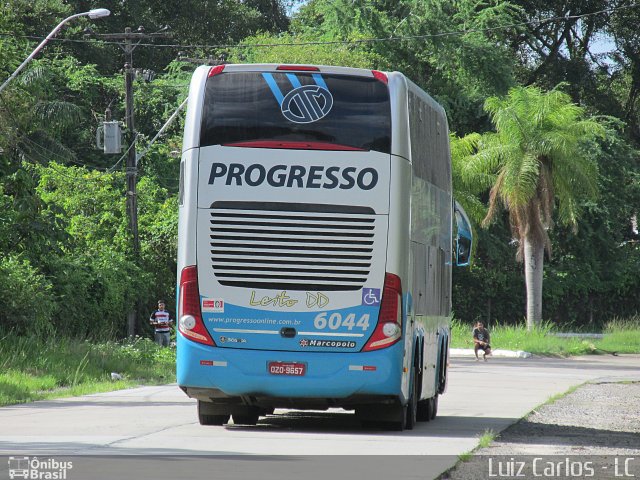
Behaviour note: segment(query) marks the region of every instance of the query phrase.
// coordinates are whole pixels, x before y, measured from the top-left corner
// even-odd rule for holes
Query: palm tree
[[[551,254],[551,244],[549,235],[554,209],[557,204],[559,222],[576,228],[580,198],[595,198],[597,191],[597,166],[585,147],[589,141],[604,135],[604,128],[593,120],[586,119],[584,109],[572,103],[568,95],[556,89],[546,93],[535,87],[517,87],[510,90],[505,98],[492,97],[486,100],[485,109],[491,117],[497,131],[468,139],[477,146],[476,152],[468,157],[463,170],[463,177],[473,178],[491,188],[488,213],[483,221],[485,227],[494,220],[501,204],[508,210],[512,233],[519,246],[517,259],[524,262],[527,297],[527,325],[529,329],[540,324],[542,316],[542,294],[544,250]]]
[[[466,175],[467,162],[470,156],[477,152],[478,144],[481,138],[480,134],[474,133],[461,137],[457,137],[454,133],[450,133],[450,145],[452,169],[452,183],[455,200],[459,202],[474,223],[481,223],[487,212],[486,206],[480,199],[481,194],[486,191],[492,180],[493,176],[489,174],[477,174],[473,176]]]

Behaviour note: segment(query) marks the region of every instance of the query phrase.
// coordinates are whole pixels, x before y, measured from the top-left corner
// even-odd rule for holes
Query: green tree
[[[338,44],[334,45],[312,44],[316,41],[312,35],[297,34],[284,34],[276,36],[261,34],[243,40],[244,48],[235,53],[230,57],[231,61],[241,63],[288,63],[330,65],[337,65],[357,68],[386,69],[389,65],[383,57],[351,45]]]
[[[516,58],[508,43],[507,31],[496,26],[521,22],[521,9],[506,1],[496,0],[481,2],[476,0],[442,1],[382,0],[378,1],[358,0],[313,0],[301,9],[292,21],[291,31],[298,35],[318,41],[341,41],[358,42],[349,47],[381,59],[373,68],[401,71],[429,93],[445,107],[452,129],[461,133],[487,130],[490,126],[481,104],[487,96],[504,94],[515,84],[514,69]],[[327,47],[339,52],[342,46],[335,44]],[[330,63],[338,65],[339,58]],[[382,39],[368,42],[367,39]]]
[[[561,224],[577,226],[580,198],[594,198],[597,194],[597,166],[585,148],[585,143],[604,134],[604,128],[594,120],[586,119],[584,109],[572,103],[568,95],[556,89],[546,93],[535,87],[512,88],[506,98],[490,97],[485,104],[497,131],[484,134],[478,143],[478,152],[468,158],[464,174],[472,177],[490,173],[496,176],[489,196],[489,210],[484,222],[486,226],[495,218],[500,204],[508,210],[513,237],[519,242],[518,259],[524,260],[527,301],[527,326],[531,328],[540,324],[542,317],[542,294],[544,251],[551,253],[549,230],[552,226],[554,207],[557,202],[558,219]]]
[[[613,39],[615,43],[615,53],[610,57],[614,63],[611,69],[607,69],[611,83],[610,89],[614,94],[618,102],[619,107],[615,114],[627,124],[629,133],[633,136],[637,146],[640,142],[640,35],[638,35],[638,23],[640,19],[640,12],[638,8],[629,8],[635,5],[628,5],[624,0],[620,4],[626,7],[610,14],[610,20],[607,25],[607,32]]]
[[[640,291],[640,250],[638,242],[639,236],[632,230],[632,220],[640,204],[640,164],[638,158],[639,152],[631,147],[620,133],[625,127],[620,121],[609,121],[604,124],[607,129],[606,140],[599,142],[600,147],[595,153],[598,162],[599,178],[599,194],[597,202],[585,202],[579,224],[579,235],[571,235],[567,228],[556,228],[552,233],[554,256],[545,268],[545,289],[544,296],[545,310],[550,318],[582,325],[588,324],[595,329],[615,316],[630,317],[640,311],[640,299],[635,292]]]
[[[480,223],[486,215],[487,211],[483,202],[481,201],[480,196],[486,190],[486,186],[490,184],[491,180],[491,175],[486,173],[481,173],[474,176],[465,175],[465,163],[467,158],[477,150],[478,144],[482,137],[480,134],[473,133],[461,138],[452,133],[450,136],[450,143],[452,170],[452,182],[455,199],[461,204],[473,222]]]
[[[56,302],[54,324],[57,331],[71,335],[87,335],[107,337],[124,334],[125,316],[131,307],[159,298],[172,298],[175,286],[175,256],[177,233],[177,198],[159,185],[150,177],[143,177],[138,184],[138,195],[140,219],[141,257],[139,263],[134,260],[123,199],[125,186],[123,173],[107,173],[76,167],[68,167],[51,162],[48,166],[31,168],[33,175],[39,179],[36,191],[44,206],[40,215],[55,218],[66,235],[51,253],[40,261],[42,270],[52,281]]]

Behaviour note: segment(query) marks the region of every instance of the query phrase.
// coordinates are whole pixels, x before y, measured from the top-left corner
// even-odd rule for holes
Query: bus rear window
[[[327,144],[328,149],[343,146],[352,149],[372,150],[390,153],[391,135],[390,105],[388,87],[374,78],[355,76],[331,75],[309,72],[226,72],[207,79],[200,146],[219,145],[248,144],[252,142],[306,142],[316,144]]]

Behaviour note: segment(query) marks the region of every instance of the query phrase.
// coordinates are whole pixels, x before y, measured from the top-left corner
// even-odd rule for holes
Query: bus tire
[[[424,422],[430,421],[431,417],[431,409],[432,405],[430,397],[429,399],[425,399],[417,402],[417,420]]]
[[[409,401],[406,407],[406,429],[411,430],[414,428],[417,422],[417,408],[419,391],[418,388],[418,376],[415,368],[413,368],[414,374],[412,377],[412,387],[410,396]]]
[[[408,407],[409,403],[404,405],[396,404],[383,407],[381,418],[384,418],[381,423],[387,430],[396,431],[404,431],[407,427]]]
[[[407,427],[407,416],[408,404],[402,406],[398,406],[399,410],[399,415],[400,419],[393,422],[389,422],[389,429],[396,431],[404,431]]]
[[[200,425],[210,426],[215,425],[219,426],[228,423],[230,418],[230,414],[214,414],[208,413],[209,408],[208,407],[207,402],[203,402],[199,400],[198,403],[198,417]]]
[[[431,400],[431,409],[430,420],[431,420],[435,419],[437,414],[438,408],[438,401],[439,397],[437,393]]]
[[[199,421],[200,425],[211,426],[220,426],[226,424],[230,420],[230,415],[207,415],[201,414],[203,415],[199,415]]]
[[[248,412],[244,414],[233,414],[233,420],[235,425],[248,425],[252,426],[257,424],[259,417],[259,413],[257,410],[255,411]]]
[[[444,393],[446,386],[447,382],[448,362],[448,351],[447,347],[448,343],[448,339],[445,338],[441,347],[440,352],[440,370],[438,373],[438,393]]]
[[[403,406],[398,401],[397,403],[384,405],[363,405],[356,408],[356,415],[364,427],[376,427],[389,430],[402,431],[407,427],[407,404]]]

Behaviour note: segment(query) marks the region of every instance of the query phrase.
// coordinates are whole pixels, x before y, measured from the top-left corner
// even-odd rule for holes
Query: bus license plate
[[[306,372],[306,363],[288,362],[268,362],[268,372],[273,375],[305,376]]]

